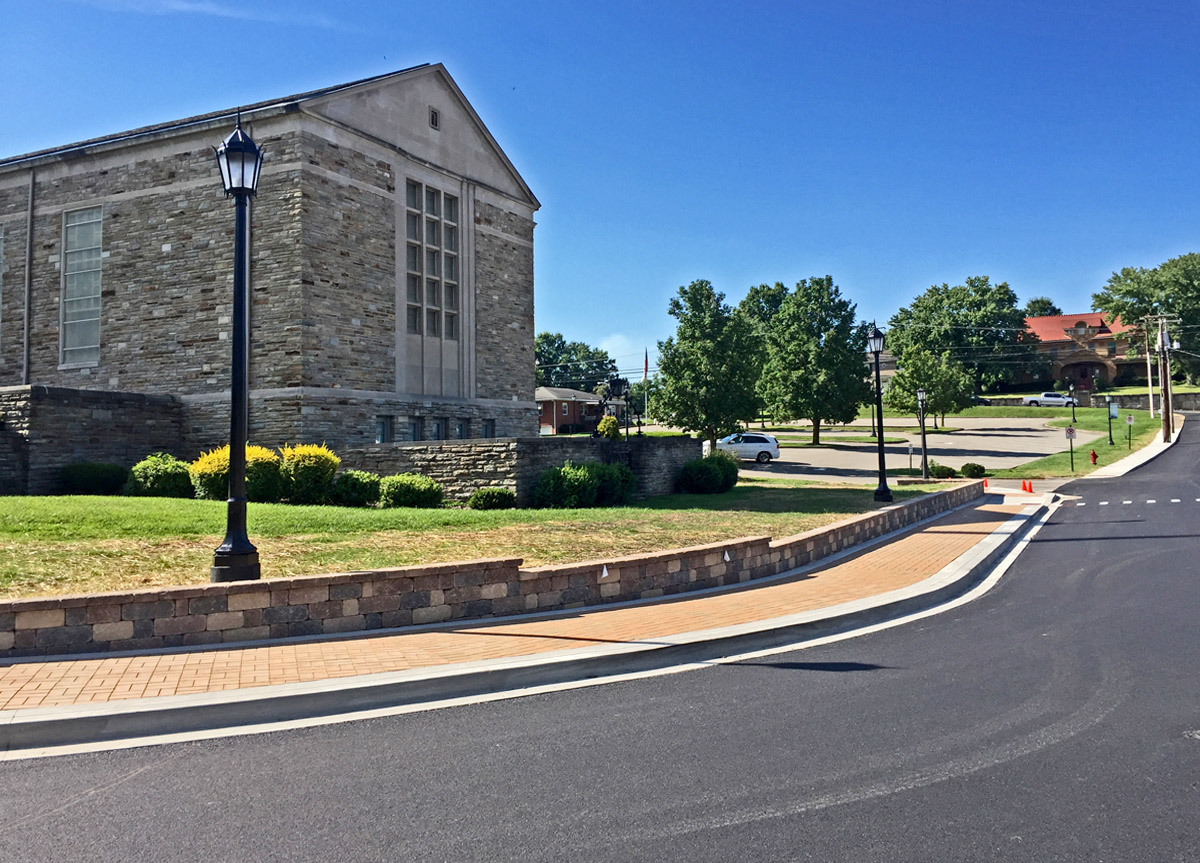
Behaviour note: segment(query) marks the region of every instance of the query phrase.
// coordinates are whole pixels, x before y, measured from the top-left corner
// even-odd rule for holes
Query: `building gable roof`
[[[535,211],[541,205],[441,63],[423,64],[392,72],[292,95],[162,123],[6,158],[0,160],[0,170],[38,162],[86,154],[90,152],[225,122],[233,122],[239,112],[247,122],[252,122],[255,115],[266,116],[304,109],[326,119],[333,119],[338,101],[359,98],[362,94],[432,76],[453,96],[455,108],[469,118],[479,141],[475,148],[496,160],[508,181],[500,191],[524,198]]]
[[[577,401],[598,403],[601,397],[596,394],[569,388],[547,387],[536,387],[535,394],[535,401],[539,402],[550,401]]]
[[[1035,334],[1041,342],[1067,342],[1072,340],[1067,331],[1082,325],[1097,331],[1091,338],[1112,338],[1134,328],[1123,324],[1118,317],[1110,325],[1103,312],[1087,312],[1089,313],[1033,317],[1026,317],[1025,322],[1027,329]]]

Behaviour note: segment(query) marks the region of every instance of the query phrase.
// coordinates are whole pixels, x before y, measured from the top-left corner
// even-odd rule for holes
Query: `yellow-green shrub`
[[[621,436],[619,423],[616,417],[610,415],[606,415],[598,422],[597,431],[598,436],[604,438],[612,440],[619,440]]]
[[[333,489],[334,477],[342,461],[334,452],[324,445],[300,444],[295,446],[285,445],[280,451],[282,459],[281,470],[286,488],[285,495],[292,504],[323,504],[329,501]]]
[[[280,471],[280,457],[272,450],[257,445],[246,445],[246,492],[248,500],[258,502],[277,502],[282,498],[283,484]],[[189,465],[189,473],[198,498],[224,501],[228,496],[229,446],[227,445],[203,454]]]

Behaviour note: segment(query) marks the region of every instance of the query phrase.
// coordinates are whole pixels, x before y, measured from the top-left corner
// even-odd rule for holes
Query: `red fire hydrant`
[[[1097,464],[1097,453],[1093,448],[1090,453],[1090,458],[1092,466]]]

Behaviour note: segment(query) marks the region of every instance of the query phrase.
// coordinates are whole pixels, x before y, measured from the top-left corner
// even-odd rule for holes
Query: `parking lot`
[[[947,417],[947,425],[958,430],[951,432],[934,432],[928,423],[926,438],[929,459],[957,469],[967,462],[976,462],[988,469],[1009,468],[1066,449],[1065,429],[1048,427],[1049,418],[973,418]],[[796,439],[796,434],[779,433],[782,457],[766,466],[749,461],[742,461],[742,473],[749,476],[780,477],[872,484],[878,482],[878,457],[874,440],[858,443],[837,442],[817,447],[790,447],[785,445],[789,438]],[[884,439],[907,438],[907,443],[885,443],[885,461],[889,470],[910,467],[910,443],[912,467],[920,468],[920,434],[903,432],[901,428],[916,427],[916,420],[887,417]],[[822,432],[822,440],[845,437],[861,432],[865,436],[870,433],[870,420],[860,420],[848,426]],[[1078,430],[1075,445],[1078,458],[1086,458],[1091,442],[1104,435]],[[798,439],[809,440],[806,434]]]

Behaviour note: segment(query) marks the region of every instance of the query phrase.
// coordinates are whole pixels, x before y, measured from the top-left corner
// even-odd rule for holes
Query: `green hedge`
[[[125,488],[125,493],[134,496],[152,496],[186,498],[195,497],[195,492],[187,463],[167,453],[155,452],[133,466],[130,472],[130,476]]]
[[[385,507],[421,507],[426,508],[437,507],[441,505],[443,494],[442,486],[430,478],[414,473],[406,473],[383,477],[380,482],[380,504]]]
[[[76,462],[63,467],[60,472],[60,482],[65,492],[69,494],[102,495],[115,495],[120,493],[128,481],[129,471],[119,464],[91,462]]]
[[[731,454],[718,449],[706,456],[683,464],[678,480],[680,490],[688,493],[707,494],[723,493],[733,488],[738,480],[738,460]]]
[[[378,503],[380,498],[381,477],[373,473],[359,470],[348,470],[337,475],[333,483],[331,496],[334,503],[343,506],[365,507]]]
[[[472,493],[467,503],[468,507],[475,510],[491,510],[510,509],[516,507],[516,493],[510,489],[497,487],[479,488]]]

